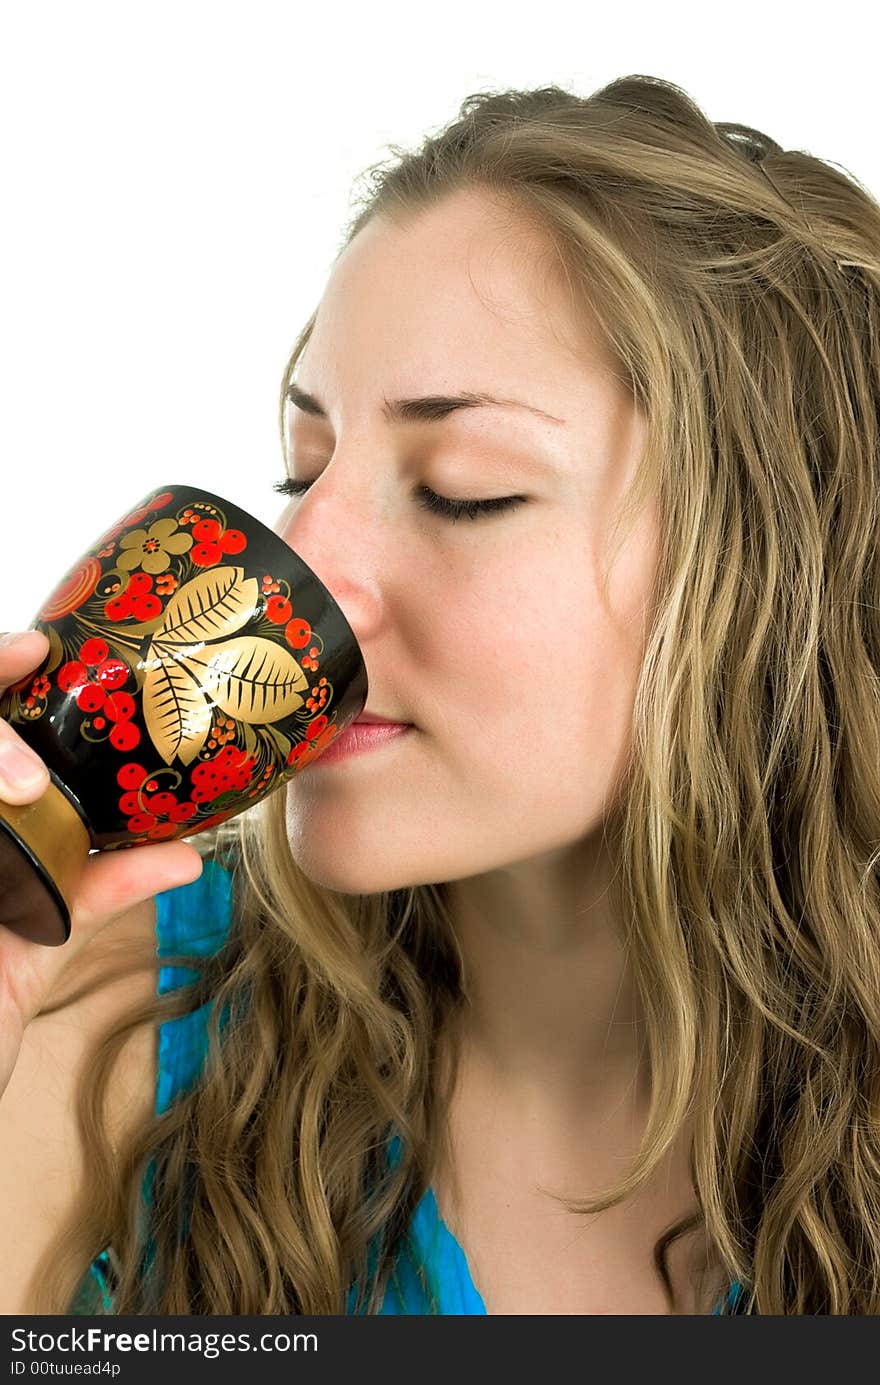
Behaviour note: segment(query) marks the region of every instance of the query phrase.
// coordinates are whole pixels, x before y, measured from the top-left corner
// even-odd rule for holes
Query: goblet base
[[[74,889],[88,858],[91,842],[84,821],[54,780],[39,800],[30,804],[16,806],[0,801],[0,924],[30,941],[47,946],[57,946],[65,943],[71,931],[70,912]]]

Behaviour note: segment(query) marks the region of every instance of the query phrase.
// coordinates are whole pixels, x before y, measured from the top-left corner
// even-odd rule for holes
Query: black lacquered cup
[[[261,801],[322,753],[361,712],[369,696],[365,663],[354,633],[327,587],[279,535],[235,504],[196,487],[172,484],[153,491],[94,541],[47,598],[31,624],[50,640],[47,660],[0,698],[0,713],[46,762],[52,784],[36,803],[20,806],[0,803],[0,923],[34,942],[57,946],[69,937],[71,900],[89,851],[131,848],[202,832]]]

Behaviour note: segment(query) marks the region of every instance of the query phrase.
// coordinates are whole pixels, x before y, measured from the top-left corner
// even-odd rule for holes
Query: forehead
[[[555,414],[574,389],[583,389],[586,377],[606,364],[598,336],[574,307],[549,237],[522,213],[475,192],[457,194],[398,223],[380,216],[369,222],[337,258],[322,296],[312,335],[300,362],[297,377],[305,388],[321,396],[346,394],[368,367],[375,393],[380,387],[389,396],[475,388],[512,393],[525,387],[544,395],[534,401]]]

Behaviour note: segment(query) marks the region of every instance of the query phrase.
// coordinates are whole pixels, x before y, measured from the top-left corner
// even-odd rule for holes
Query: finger
[[[49,651],[49,640],[43,632],[36,630],[0,635],[0,692],[20,679],[45,660]]]
[[[50,781],[48,771],[40,758],[6,722],[0,719],[0,799],[14,805],[25,805],[38,799],[46,790]],[[40,631],[31,631],[0,635],[0,692],[19,680],[45,660],[49,647],[48,638]]]
[[[72,934],[88,935],[134,905],[163,891],[195,880],[201,875],[203,866],[202,857],[194,847],[181,840],[128,849],[93,853],[88,859],[78,886],[71,919]]]
[[[8,723],[0,719],[0,800],[13,805],[22,805],[34,802],[46,791],[50,782],[49,773],[44,763],[34,750],[22,739]]]

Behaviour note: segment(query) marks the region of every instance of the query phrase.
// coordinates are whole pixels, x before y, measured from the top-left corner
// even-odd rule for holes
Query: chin
[[[312,813],[309,808],[289,799],[286,817],[286,831],[291,856],[298,869],[316,885],[346,895],[372,895],[401,888],[414,882],[420,875],[412,854],[395,850],[395,845],[386,832],[379,832],[375,822],[363,826],[363,831],[356,826],[343,830],[339,815],[322,830],[318,817],[328,810],[323,806]]]
[[[298,867],[314,884],[337,893],[352,896],[361,896],[372,895],[401,888],[404,882],[376,873],[374,869],[359,871],[349,863],[341,869],[336,865],[328,865],[324,863],[316,865],[304,860],[293,851],[293,857]]]
[[[298,869],[316,885],[338,893],[353,896],[378,894],[427,883],[429,879],[429,872],[420,872],[411,860],[407,870],[405,862],[379,859],[375,850],[359,850],[357,846],[328,855],[325,842],[321,850],[314,850],[314,842],[306,842],[294,832],[289,837],[291,855]]]
[[[326,840],[317,850],[315,840],[307,833],[303,834],[297,824],[288,822],[288,837],[291,855],[298,869],[316,885],[342,894],[357,895],[374,894],[397,886],[387,881],[388,872],[383,871],[381,865],[367,853],[360,852],[356,846],[328,853]]]

